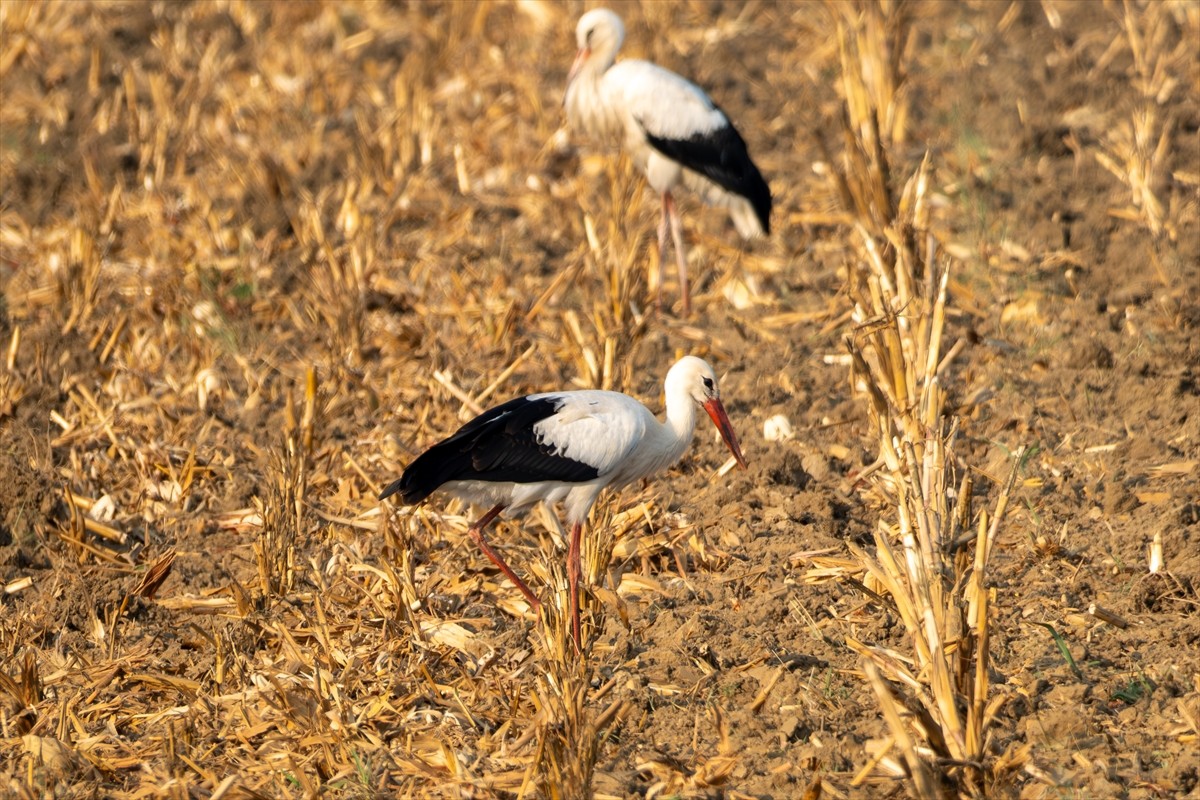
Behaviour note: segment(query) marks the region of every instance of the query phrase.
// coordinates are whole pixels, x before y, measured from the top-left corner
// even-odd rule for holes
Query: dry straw
[[[972,474],[956,478],[961,469],[953,452],[958,423],[946,413],[944,384],[958,347],[944,353],[948,278],[954,262],[940,255],[929,221],[930,160],[927,156],[896,193],[889,152],[903,139],[903,51],[909,30],[903,4],[884,2],[831,6],[837,16],[845,99],[843,162],[833,175],[844,208],[852,217],[857,256],[846,276],[857,327],[847,340],[855,385],[866,393],[880,459],[870,473],[867,492],[881,510],[872,551],[850,546],[867,574],[868,595],[882,601],[881,613],[895,613],[903,623],[907,648],[903,653],[848,638],[848,644],[862,655],[864,676],[874,691],[892,735],[855,779],[856,785],[875,779],[875,774],[905,775],[917,797],[942,797],[947,789],[969,796],[982,795],[988,776],[986,734],[996,707],[988,683],[989,604],[988,559],[1005,512],[1017,464],[997,496],[995,514],[972,514]]]
[[[1142,98],[1128,116],[1112,125],[1093,152],[1098,162],[1130,189],[1131,207],[1111,210],[1112,215],[1140,222],[1156,236],[1166,235],[1173,243],[1177,237],[1177,221],[1184,210],[1171,204],[1179,194],[1170,192],[1170,181],[1200,188],[1200,174],[1195,173],[1195,162],[1183,169],[1171,172],[1172,142],[1179,133],[1180,122],[1168,108],[1176,92],[1187,91],[1185,75],[1195,75],[1197,39],[1200,35],[1200,7],[1191,2],[1136,2],[1125,0],[1119,5],[1112,3],[1121,29],[1092,70],[1098,78],[1118,55],[1128,50],[1132,63],[1128,78]],[[1048,11],[1047,15],[1053,26],[1057,17]]]

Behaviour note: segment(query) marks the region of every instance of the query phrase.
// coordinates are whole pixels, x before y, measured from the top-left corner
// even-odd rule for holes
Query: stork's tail
[[[761,204],[755,206],[750,199],[739,197],[733,199],[729,204],[729,210],[731,218],[740,236],[747,239],[769,235],[769,218],[771,202],[768,194],[765,206]]]
[[[722,186],[703,176],[685,172],[685,181],[708,205],[727,209],[739,234],[747,239],[770,235],[770,215],[773,203],[769,187],[759,171],[751,162],[747,161],[748,170],[742,182],[734,189]]]

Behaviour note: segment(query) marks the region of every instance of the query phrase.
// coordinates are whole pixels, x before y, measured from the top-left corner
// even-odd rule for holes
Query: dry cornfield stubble
[[[622,3],[628,57],[644,57],[697,80],[736,121],[777,197],[771,239],[743,246],[722,212],[684,201],[695,314],[653,313],[658,200],[616,149],[565,130],[561,102],[581,3],[0,2],[0,795],[20,797],[1022,797],[1186,797],[1200,789],[1200,86],[1200,12],[1194,2]],[[599,502],[585,549],[584,658],[570,644],[560,522],[541,510],[495,526],[493,541],[546,602],[541,621],[465,535],[475,511],[453,501],[400,509],[374,499],[415,455],[482,409],[523,392],[591,386],[628,391],[658,410],[664,369],[686,351],[713,362],[751,469],[730,471],[719,442],[706,429],[678,468]]]

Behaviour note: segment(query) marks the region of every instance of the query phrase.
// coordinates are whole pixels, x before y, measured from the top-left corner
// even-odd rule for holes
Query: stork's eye
[[[594,28],[588,30],[585,36],[585,42],[589,47],[591,44],[591,40],[594,32],[596,32]]]
[[[708,377],[703,377],[702,382],[706,390],[712,391],[714,387],[714,382],[712,378]]]

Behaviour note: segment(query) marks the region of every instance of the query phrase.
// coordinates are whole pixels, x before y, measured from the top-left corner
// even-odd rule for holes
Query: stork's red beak
[[[719,398],[713,398],[704,403],[703,407],[719,431],[721,436],[740,467],[745,469],[747,464],[741,451],[737,437],[734,432],[726,412]]]

